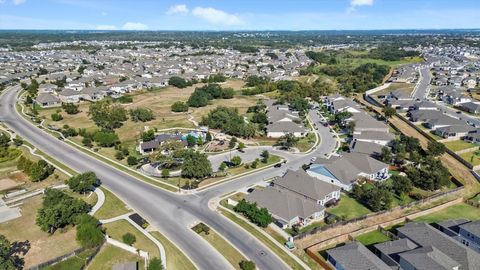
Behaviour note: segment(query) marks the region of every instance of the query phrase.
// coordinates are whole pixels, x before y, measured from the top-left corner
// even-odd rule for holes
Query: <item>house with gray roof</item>
[[[48,108],[61,106],[62,103],[60,99],[54,95],[49,93],[40,93],[36,98],[35,100],[37,104],[38,104],[43,108]]]
[[[71,89],[65,88],[65,89],[58,93],[58,96],[62,102],[69,103],[77,103],[81,101],[82,95],[80,91],[76,91]]]
[[[463,244],[467,246],[480,253],[480,221],[478,220],[459,225],[459,241]]]
[[[350,144],[350,149],[349,151],[353,153],[357,153],[366,155],[374,157],[376,157],[380,156],[383,146],[380,144],[369,142],[352,140]]]
[[[404,239],[400,239],[381,243],[374,245],[375,250],[377,255],[383,261],[394,269],[399,267],[399,263],[398,263],[400,259],[399,255],[403,252],[413,250],[419,246],[414,243],[405,237]]]
[[[388,265],[375,255],[368,249],[364,245],[359,242],[355,241],[355,242],[348,243],[343,246],[338,247],[331,249],[327,251],[327,260],[335,269],[340,270],[393,270]]]
[[[480,129],[476,129],[476,130],[467,134],[464,138],[465,141],[473,143],[480,143]]]
[[[395,135],[391,133],[386,132],[372,131],[363,131],[363,132],[355,134],[354,132],[352,141],[357,141],[373,143],[385,146],[395,139]]]
[[[461,264],[442,252],[442,251],[433,246],[425,246],[416,249],[404,252],[399,255],[399,264],[402,269],[411,269],[434,270],[456,270],[460,269]]]
[[[301,227],[316,221],[321,221],[324,217],[324,210],[329,204],[337,201],[340,197],[340,188],[334,185],[320,181],[310,176],[302,170],[295,171],[289,170],[282,177],[274,180],[270,186],[264,189],[258,189],[247,195],[245,199],[250,202],[255,202],[259,206],[267,209],[277,221],[276,223],[285,228],[297,225]]]
[[[321,180],[336,185],[345,190],[351,190],[353,186],[359,178],[365,178],[374,181],[382,181],[387,179],[391,176],[388,171],[388,164],[384,163],[364,154],[358,153],[348,153],[340,157],[332,157],[329,159],[317,159],[310,167],[307,171],[308,174]]]
[[[473,114],[477,114],[480,113],[480,103],[476,102],[464,102],[466,103],[462,103],[459,105],[457,106],[462,110]]]
[[[471,132],[475,131],[476,129],[466,123],[461,125],[456,125],[446,126],[438,128],[434,131],[435,134],[443,138],[460,138],[466,136]]]
[[[264,103],[267,105],[267,117],[268,123],[266,128],[267,132],[267,137],[274,138],[279,138],[289,133],[294,135],[296,137],[303,137],[307,135],[308,131],[305,127],[298,113],[290,109],[288,105],[278,104],[274,104],[274,100],[269,100]]]

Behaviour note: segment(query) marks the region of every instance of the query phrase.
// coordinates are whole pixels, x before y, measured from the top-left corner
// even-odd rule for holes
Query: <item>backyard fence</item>
[[[53,265],[63,261],[70,258],[78,255],[87,250],[87,248],[79,248],[70,253],[62,255],[37,265],[29,268],[29,270],[37,270],[45,268],[45,267]],[[94,252],[85,259],[85,263],[84,264],[79,270],[83,270],[91,261],[97,254],[100,250],[103,245],[103,244],[95,248]]]

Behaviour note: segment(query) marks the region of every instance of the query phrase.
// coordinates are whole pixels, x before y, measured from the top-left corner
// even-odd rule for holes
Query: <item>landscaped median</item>
[[[223,255],[228,262],[237,270],[241,270],[240,266],[240,262],[247,260],[245,256],[242,254],[226,240],[219,234],[210,228],[210,227],[203,223],[199,223],[192,228],[192,229],[216,249],[219,253]]]
[[[313,269],[318,268],[318,264],[317,264],[312,260],[301,250],[295,250],[298,252],[294,254],[289,254],[287,250],[283,246],[285,243],[287,241],[277,234],[273,233],[270,235],[267,233],[272,232],[266,229],[264,230],[258,228],[251,224],[245,219],[241,217],[229,209],[223,206],[219,205],[219,212],[240,227],[256,238],[272,251],[292,269],[306,269],[293,257],[296,256],[298,260],[302,260],[304,264]],[[273,242],[278,240],[278,243]]]

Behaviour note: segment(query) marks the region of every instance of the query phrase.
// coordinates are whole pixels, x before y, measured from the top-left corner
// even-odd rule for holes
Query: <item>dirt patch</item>
[[[19,186],[23,184],[13,180],[9,178],[3,178],[5,179],[0,179],[0,191],[3,191],[10,190]]]

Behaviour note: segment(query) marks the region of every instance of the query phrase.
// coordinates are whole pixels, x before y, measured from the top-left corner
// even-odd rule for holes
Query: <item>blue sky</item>
[[[346,30],[369,29],[431,29],[454,28],[480,28],[480,0],[208,0],[202,1],[140,0],[0,0],[0,29],[90,29],[113,30]]]

